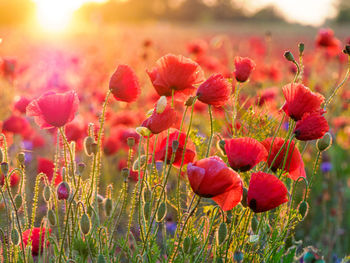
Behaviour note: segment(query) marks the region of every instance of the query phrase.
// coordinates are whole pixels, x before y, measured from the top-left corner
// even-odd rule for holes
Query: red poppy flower
[[[302,140],[303,141],[319,139],[323,137],[325,133],[329,130],[329,126],[327,121],[323,115],[324,111],[315,111],[317,112],[308,113],[304,114],[304,115],[301,120],[297,121],[296,126],[294,130],[295,136],[298,140]]]
[[[74,119],[75,114],[78,108],[79,100],[77,95],[75,91],[69,91],[65,93],[48,93],[32,101],[27,107],[27,116],[35,116],[35,121],[42,129],[46,129],[54,127],[61,127],[70,122]]]
[[[230,96],[232,90],[232,86],[225,78],[222,74],[215,74],[210,77],[203,83],[200,85],[197,91],[198,100],[199,100],[204,103],[218,107],[222,106],[226,104]]]
[[[19,175],[15,172],[13,173],[12,173],[9,181],[7,182],[9,182],[9,186],[14,187],[18,185],[20,181],[20,179]],[[0,176],[0,186],[4,186],[5,180],[4,181],[4,176],[2,173]]]
[[[234,207],[241,201],[243,192],[243,186],[242,181],[238,173],[237,173],[230,168],[217,156],[213,156],[205,159],[200,160],[194,163],[189,163],[187,169],[188,178],[192,189],[196,194],[202,197],[211,198],[225,211],[231,210]]]
[[[305,113],[312,112],[319,110],[321,105],[324,101],[324,97],[321,94],[313,92],[308,88],[302,84],[291,83],[284,86],[282,89],[286,101],[282,109],[285,111],[288,116],[297,121],[301,119]]]
[[[252,138],[247,137],[243,138],[238,138],[227,140],[225,142],[225,151],[227,155],[230,166],[235,170],[244,172],[248,171],[261,162],[267,160],[268,153],[264,146],[258,141]]]
[[[121,101],[127,102],[129,103],[135,101],[138,97],[140,93],[140,88],[138,79],[135,73],[132,68],[127,65],[119,65],[115,72],[113,74],[110,80],[109,87],[116,100]]]
[[[160,113],[157,113],[156,106],[154,109],[151,116],[144,121],[143,122],[141,126],[146,127],[154,134],[156,134],[160,133],[165,130],[166,130],[174,125],[176,121],[177,115],[174,109],[169,105],[167,105],[164,111]]]
[[[30,232],[32,230],[29,229],[23,232],[22,234],[24,246],[26,247],[29,242],[31,241],[32,251],[32,255],[35,256],[39,255],[39,249],[41,253],[43,252],[45,240],[47,233],[46,234],[47,229],[44,228],[34,227],[31,232],[31,236],[29,238]],[[48,229],[49,235],[51,234],[51,229]],[[46,241],[46,246],[48,246],[50,242]]]
[[[15,134],[23,134],[29,130],[30,128],[29,122],[24,117],[13,115],[10,116],[10,117],[6,119],[3,123],[3,130],[9,132],[11,132]]]
[[[187,45],[187,49],[190,54],[198,55],[202,55],[207,51],[208,47],[208,46],[207,42],[201,39],[197,39],[192,41]]]
[[[249,58],[245,57],[246,58],[240,57],[235,57],[234,62],[235,66],[235,70],[234,75],[237,81],[240,82],[246,82],[249,77],[251,73],[254,69],[255,68],[255,64],[254,61]]]
[[[107,140],[104,143],[104,151],[106,155],[112,155],[116,153],[122,148],[126,150],[128,150],[129,147],[127,143],[128,138],[131,137],[135,139],[135,146],[133,147],[136,147],[139,141],[140,137],[140,135],[132,128],[120,127],[118,127],[111,130],[111,133]]]
[[[44,158],[38,158],[38,162],[37,171],[39,173],[44,173],[47,177],[49,182],[51,183],[53,177],[54,169],[54,164],[51,160]],[[57,186],[62,180],[60,173],[57,173],[55,180],[55,186]]]
[[[262,172],[258,172],[256,173],[252,173],[250,181],[247,195],[247,199],[249,207],[256,213],[263,212],[271,210],[288,201],[287,195],[288,191],[284,184],[274,175]]]
[[[14,104],[14,108],[20,112],[21,113],[26,113],[26,108],[30,102],[31,101],[27,98],[22,96],[16,100]]]
[[[284,170],[289,173],[288,175],[292,180],[296,180],[300,177],[306,177],[305,169],[304,168],[304,164],[300,153],[294,142],[292,141],[289,148],[288,154],[285,165]],[[271,166],[272,162],[281,148],[284,143],[285,139],[276,136],[272,148],[271,146],[273,138],[269,138],[265,139],[262,143],[265,147],[268,153],[271,149],[270,157],[268,159],[268,165]],[[282,169],[285,157],[287,154],[287,150],[289,142],[288,140],[274,162],[271,168],[272,171],[275,172],[279,169]]]
[[[178,148],[175,154],[173,165],[176,167],[180,167],[184,150],[184,146],[186,137],[186,134],[179,131],[175,129],[171,129],[170,132],[168,146],[167,163],[170,163],[171,159],[172,151],[172,144],[174,140],[178,140],[179,144]],[[166,152],[167,134],[167,130],[158,135],[158,138],[156,143],[155,154],[155,161],[159,160],[164,161],[165,159]],[[183,165],[193,161],[196,155],[196,150],[195,146],[192,141],[188,138],[186,146]],[[149,149],[149,153],[153,153],[154,142],[157,138],[154,135],[150,140],[149,144],[150,148]],[[180,133],[180,138],[179,136]]]
[[[316,45],[319,47],[327,48],[331,53],[335,53],[340,52],[341,48],[340,50],[341,43],[338,39],[334,37],[334,31],[328,28],[324,28],[319,30],[316,40]]]
[[[177,56],[172,54],[169,54],[162,57],[156,62],[156,66],[151,70],[147,71],[151,81],[159,96],[172,96],[172,90],[174,90],[176,94],[182,94],[187,95],[192,94],[195,89],[194,85],[199,83],[204,80],[204,74],[202,70],[198,64],[190,59],[185,57],[181,55]]]

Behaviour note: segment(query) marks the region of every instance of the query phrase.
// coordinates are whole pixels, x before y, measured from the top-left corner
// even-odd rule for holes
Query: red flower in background
[[[328,132],[329,128],[328,122],[322,114],[325,112],[321,111],[315,111],[317,112],[308,113],[304,114],[303,118],[301,120],[297,121],[294,131],[296,139],[304,141],[311,140],[319,139],[323,137],[326,132]]]
[[[336,38],[335,38],[333,30],[332,30],[328,28],[323,28],[319,30],[316,40],[316,43],[317,47],[322,47],[326,48],[332,52],[330,53],[336,53],[341,51],[340,46],[341,46],[341,42]]]
[[[258,141],[252,138],[247,137],[243,138],[238,138],[227,140],[225,140],[225,150],[230,166],[235,170],[244,172],[248,171],[254,167],[259,163],[267,160],[268,153],[264,146]]]
[[[172,96],[172,89],[177,95],[181,94],[188,95],[192,94],[195,89],[194,85],[198,84],[204,80],[204,74],[202,70],[198,64],[190,59],[180,55],[177,56],[172,54],[169,54],[162,57],[156,62],[156,66],[152,70],[148,70],[147,72],[154,87],[159,96]]]
[[[282,109],[286,112],[287,115],[296,121],[301,120],[304,114],[320,110],[320,105],[324,102],[324,98],[321,94],[313,92],[308,88],[302,84],[297,84],[288,84],[282,88],[283,93],[286,101]]]
[[[13,173],[12,173],[9,181],[7,182],[9,182],[9,186],[14,187],[18,185],[20,181],[20,176],[15,172]],[[4,174],[1,173],[0,178],[0,186],[4,186],[5,182],[4,178],[5,180]]]
[[[46,235],[50,236],[51,232],[51,229],[47,229],[43,228],[35,227],[31,230],[30,228],[22,233],[24,246],[26,247],[29,242],[31,241],[32,251],[32,255],[35,256],[39,255],[39,250],[41,253],[43,252]],[[50,242],[46,241],[46,246],[48,246]],[[48,235],[46,232],[47,230],[49,233]],[[31,236],[29,237],[30,234],[31,231]]]
[[[24,117],[13,115],[10,116],[10,117],[6,119],[3,123],[3,131],[15,133],[13,134],[19,134],[23,135],[29,131],[30,130],[30,126],[28,121]]]
[[[173,165],[177,167],[180,167],[185,144],[186,134],[174,129],[171,129],[169,137],[168,147],[167,162],[169,164],[171,160],[172,150],[172,144],[174,140],[178,140],[179,144],[178,148],[175,154]],[[167,131],[159,134],[156,144],[155,151],[155,161],[160,160],[165,161],[166,150],[167,140]],[[196,150],[195,146],[192,141],[188,138],[185,152],[183,165],[193,161],[196,155]],[[152,153],[153,151],[154,140],[156,140],[155,135],[150,139],[149,146],[150,144],[149,153]]]
[[[53,178],[54,168],[54,164],[51,160],[44,158],[38,158],[38,162],[37,171],[39,173],[44,173],[48,179],[49,183],[50,181],[50,184]],[[55,180],[55,186],[57,186],[62,180],[61,174],[57,172],[57,174]]]
[[[279,169],[282,169],[285,157],[287,155],[287,157],[285,165],[284,170],[289,173],[288,175],[292,180],[296,180],[300,177],[306,177],[303,160],[298,149],[293,141],[290,144],[289,150],[287,154],[287,150],[289,141],[287,141],[271,167],[271,170],[275,172]],[[273,138],[269,138],[265,139],[262,143],[266,148],[267,152],[271,151],[270,155],[268,159],[268,164],[270,167],[277,154],[280,150],[285,140],[277,136],[274,140],[273,146],[271,146]]]
[[[243,82],[247,81],[251,73],[254,69],[255,68],[255,64],[254,61],[249,58],[245,57],[246,58],[240,57],[235,57],[234,61],[235,67],[234,76],[238,82]]]
[[[143,122],[141,126],[146,127],[154,134],[156,134],[160,133],[165,130],[166,130],[174,125],[177,119],[177,115],[174,109],[168,104],[162,113],[157,113],[157,107],[155,107],[153,111],[151,116],[144,121]]]
[[[30,101],[32,101],[27,98],[22,96],[20,97],[15,101],[14,105],[14,109],[18,110],[21,113],[26,113],[26,108],[30,102]]]
[[[229,168],[219,157],[215,156],[200,160],[194,163],[189,163],[187,169],[188,178],[192,189],[196,194],[202,197],[211,198],[225,211],[231,210],[233,208],[241,201],[243,192],[243,186],[242,181],[238,173]]]
[[[251,178],[249,183],[249,187],[247,197],[248,206],[256,213],[264,212],[273,209],[286,202],[288,202],[287,193],[288,193],[287,189],[283,183],[274,175],[262,172],[258,172],[256,173],[252,173]]]
[[[116,100],[121,101],[127,102],[129,103],[135,101],[138,97],[140,93],[140,88],[138,79],[135,73],[132,68],[127,65],[119,65],[115,72],[113,74],[110,80],[109,84],[109,88]]]
[[[116,153],[122,148],[126,150],[129,148],[129,147],[127,143],[128,138],[131,137],[135,139],[135,147],[137,146],[139,142],[140,136],[133,128],[121,127],[116,127],[118,128],[113,128],[110,135],[104,143],[104,151],[106,155],[112,155]]]
[[[187,49],[190,54],[199,55],[203,55],[208,50],[208,46],[207,42],[201,39],[197,39],[192,41],[187,45]]]
[[[35,121],[42,129],[46,129],[54,127],[61,127],[70,122],[74,119],[79,104],[79,100],[77,95],[75,91],[69,91],[65,93],[48,93],[32,101],[27,107],[27,115],[35,117]]]
[[[222,106],[226,104],[230,96],[232,90],[232,86],[222,74],[215,74],[211,76],[205,81],[205,82],[200,85],[197,91],[198,100],[199,100],[204,103],[218,107]]]

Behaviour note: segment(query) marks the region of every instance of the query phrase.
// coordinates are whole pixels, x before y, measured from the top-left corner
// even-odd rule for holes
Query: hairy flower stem
[[[349,61],[349,66],[346,73],[344,78],[341,83],[338,84],[336,88],[335,88],[330,96],[326,101],[324,105],[324,110],[327,110],[327,108],[329,104],[335,96],[341,87],[345,84],[349,77],[350,73],[350,58]]]
[[[233,110],[232,115],[232,138],[235,134],[235,123],[237,116],[238,111],[237,107],[238,101],[239,103],[238,99],[240,91],[240,82],[237,82],[237,85],[236,85],[233,99],[232,104],[233,104],[232,107]]]
[[[69,152],[70,158],[70,167],[72,179],[74,186],[76,186],[76,182],[74,168],[74,157],[73,153],[66,136],[63,127],[60,127],[59,130],[67,148]],[[66,165],[68,166],[68,162]]]
[[[213,138],[213,121],[212,114],[211,105],[208,105],[208,109],[210,120],[210,135],[208,143],[208,149],[207,147],[206,157],[208,157],[210,152],[212,140]]]
[[[313,181],[313,179],[315,175],[317,172],[319,164],[319,161],[321,154],[320,150],[319,152],[318,150],[314,165],[311,177],[309,182],[307,186],[306,193],[306,198],[308,197],[309,189],[310,191]]]

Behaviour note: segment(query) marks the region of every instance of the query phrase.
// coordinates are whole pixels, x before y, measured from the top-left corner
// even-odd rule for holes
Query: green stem
[[[208,109],[210,120],[210,135],[208,143],[208,149],[207,147],[206,157],[208,157],[210,152],[211,145],[213,136],[213,120],[212,116],[211,105],[208,105]]]

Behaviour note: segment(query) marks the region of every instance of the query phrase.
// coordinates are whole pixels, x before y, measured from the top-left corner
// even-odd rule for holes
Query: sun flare
[[[42,29],[52,32],[63,31],[70,25],[74,12],[78,9],[84,4],[90,2],[97,2],[99,3],[106,2],[106,0],[34,0],[37,8],[36,14],[38,23]]]

